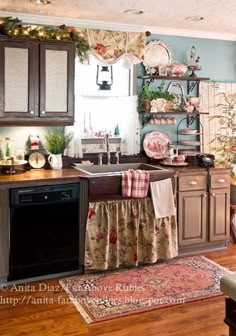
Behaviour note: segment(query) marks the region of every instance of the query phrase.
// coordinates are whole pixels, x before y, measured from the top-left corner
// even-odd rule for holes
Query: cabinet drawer
[[[198,190],[206,190],[207,184],[207,179],[206,175],[191,175],[189,176],[180,176],[179,179],[179,191]]]
[[[210,177],[210,182],[211,188],[229,188],[230,184],[230,178],[229,174],[225,173],[225,174],[220,173],[218,174],[212,174]]]

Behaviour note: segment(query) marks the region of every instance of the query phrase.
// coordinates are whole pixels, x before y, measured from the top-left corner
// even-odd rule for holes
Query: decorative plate
[[[195,155],[202,153],[199,151],[189,151],[185,150],[187,151],[183,150],[180,150],[179,153],[182,154],[186,155],[187,156],[197,156]]]
[[[157,67],[161,65],[164,66],[172,62],[172,53],[171,51],[163,41],[159,40],[153,40],[155,41],[151,41],[145,46],[144,55],[144,59],[143,63],[146,69],[147,73],[153,73],[152,69]]]
[[[148,157],[156,159],[162,159],[168,156],[167,147],[168,143],[171,142],[169,135],[160,131],[154,131],[146,134],[143,142],[143,146],[144,150]]]
[[[178,162],[168,163],[165,161],[161,161],[158,163],[164,165],[169,166],[173,166],[174,168],[174,166],[176,167],[179,166],[177,167],[186,166],[189,164],[187,162],[177,163]]]
[[[190,140],[182,140],[184,141],[179,141],[179,145],[190,146],[198,146],[202,143],[200,141]]]
[[[4,159],[6,160],[1,160],[0,162],[0,166],[17,166],[26,164],[29,161],[23,160],[18,160]]]
[[[174,95],[175,97],[175,102],[176,104],[181,106],[185,106],[187,102],[184,96],[184,90],[182,86],[179,82],[175,81],[171,81],[173,82],[170,82],[167,88],[167,92]]]
[[[197,129],[193,129],[185,128],[187,129],[182,129],[178,131],[178,134],[187,135],[195,135],[199,132],[198,131]]]

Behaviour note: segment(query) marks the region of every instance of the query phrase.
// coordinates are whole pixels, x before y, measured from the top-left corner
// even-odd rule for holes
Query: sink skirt
[[[154,263],[159,259],[167,259],[175,257],[178,253],[177,242],[177,229],[176,216],[168,216],[164,218],[155,219],[153,206],[150,197],[143,199],[135,199],[112,201],[93,202],[89,204],[89,208],[86,229],[85,254],[85,269],[94,269],[104,270],[110,268],[117,268],[121,266],[136,266],[140,263]]]

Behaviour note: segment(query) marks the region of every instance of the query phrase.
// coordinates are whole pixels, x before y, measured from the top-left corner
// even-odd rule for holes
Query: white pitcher
[[[48,158],[48,161],[52,169],[61,169],[62,167],[62,154],[50,154]]]

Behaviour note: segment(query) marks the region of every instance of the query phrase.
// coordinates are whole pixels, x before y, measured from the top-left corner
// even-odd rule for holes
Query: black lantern
[[[99,90],[111,90],[111,86],[113,83],[113,79],[112,66],[103,66],[97,65],[97,72],[96,83],[99,87]]]

